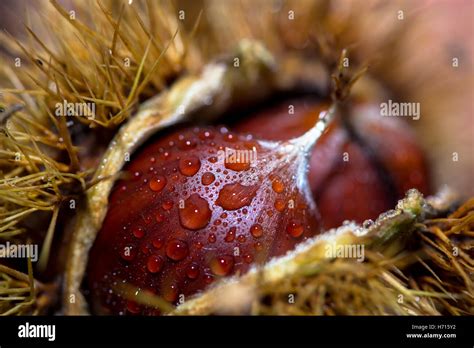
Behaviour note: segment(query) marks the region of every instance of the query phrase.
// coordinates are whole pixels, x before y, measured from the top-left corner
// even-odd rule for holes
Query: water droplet
[[[149,247],[148,243],[145,243],[140,246],[140,250],[142,253],[146,255],[150,254],[151,250],[150,249],[150,245]]]
[[[245,254],[247,255],[244,255],[243,259],[245,260],[243,261],[249,264],[253,261],[253,257],[249,254]]]
[[[223,137],[224,140],[228,142],[234,142],[238,139],[237,138],[234,134],[230,133],[226,133]]]
[[[127,311],[133,314],[137,314],[141,312],[141,309],[139,305],[134,301],[128,300],[126,305]]]
[[[216,201],[216,204],[227,210],[236,210],[249,205],[256,194],[257,190],[257,186],[245,186],[238,183],[232,184],[227,184],[220,190],[218,198]]]
[[[149,186],[151,190],[155,192],[159,192],[162,191],[165,186],[167,181],[165,177],[163,176],[158,176],[150,181]]]
[[[290,221],[288,224],[286,229],[287,231],[291,236],[296,238],[301,236],[302,235],[304,231],[304,227],[303,226],[299,221],[295,220],[290,220]]]
[[[178,148],[182,150],[189,150],[195,148],[197,145],[196,141],[195,141],[192,139],[185,139],[184,137],[178,141]]]
[[[374,221],[370,219],[366,220],[365,220],[362,225],[363,227],[367,229],[371,227],[374,223]]]
[[[203,140],[212,139],[214,138],[214,134],[212,132],[205,130],[204,130],[199,133],[199,136],[202,141]]]
[[[152,245],[157,249],[160,249],[163,245],[163,240],[161,238],[157,238],[152,241]]]
[[[171,153],[167,151],[166,151],[162,153],[161,156],[163,160],[167,160],[171,157]]]
[[[200,271],[199,270],[199,266],[195,263],[191,263],[186,269],[186,276],[191,279],[196,279],[199,275]]]
[[[211,271],[216,275],[221,276],[225,276],[229,274],[232,270],[234,265],[234,259],[232,256],[224,255],[226,256],[217,257],[212,260],[210,264]]]
[[[183,241],[177,239],[173,239],[167,244],[166,249],[166,255],[171,259],[177,261],[184,259],[188,254],[189,253],[189,249],[187,243]]]
[[[250,232],[255,238],[258,238],[262,236],[263,234],[263,229],[261,225],[257,224],[256,224],[252,226],[251,225]]]
[[[275,203],[274,205],[276,210],[280,212],[283,212],[285,208],[286,204],[285,203],[282,199],[276,199]]]
[[[234,241],[235,237],[236,227],[231,227],[227,233],[224,240],[227,242],[231,242]]]
[[[162,208],[167,211],[170,210],[173,206],[173,202],[170,200],[166,200],[164,203],[163,201]]]
[[[245,236],[241,234],[242,235],[237,236],[237,241],[241,243],[245,243],[246,239],[246,238]]]
[[[213,173],[209,172],[205,172],[202,176],[201,179],[201,183],[206,186],[209,185],[214,182],[215,178],[215,175]]]
[[[211,233],[208,237],[208,242],[211,243],[215,243],[216,241],[216,235],[213,233]]]
[[[214,277],[211,275],[207,274],[204,276],[204,280],[206,284],[209,284],[213,282],[214,281]]]
[[[141,238],[144,236],[144,230],[140,227],[136,227],[138,228],[134,228],[132,232],[135,237],[140,239]]]
[[[147,267],[148,271],[152,273],[156,273],[160,271],[163,265],[164,260],[163,259],[163,258],[157,255],[152,255],[148,257],[147,262]]]
[[[185,228],[193,230],[197,230],[202,228],[206,226],[209,222],[212,215],[212,211],[210,210],[208,202],[197,194],[193,194],[185,200],[183,208],[179,209],[179,216],[181,224]]]
[[[254,244],[254,248],[258,251],[264,250],[263,249],[263,244],[261,242],[257,242]]]
[[[184,158],[179,161],[179,170],[183,175],[188,176],[192,176],[196,174],[199,170],[201,165],[199,158],[195,156],[191,156]]]
[[[282,193],[284,190],[284,186],[280,179],[279,178],[275,178],[272,183],[272,189],[277,193]]]
[[[235,160],[237,161],[225,161],[225,168],[230,169],[237,172],[244,171],[248,170],[250,167],[250,162],[248,161],[242,161],[242,162]]]

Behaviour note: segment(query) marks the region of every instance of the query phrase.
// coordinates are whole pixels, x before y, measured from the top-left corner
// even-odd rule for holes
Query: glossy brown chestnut
[[[124,169],[125,178],[118,181],[111,195],[107,216],[90,253],[88,275],[92,304],[96,313],[160,315],[158,310],[136,302],[118,290],[121,284],[128,284],[138,291],[148,291],[174,304],[204,289],[218,278],[246,272],[252,264],[265,262],[292,249],[300,242],[326,228],[340,226],[344,220],[364,221],[392,208],[410,187],[426,193],[428,189],[427,171],[423,156],[409,130],[398,120],[380,118],[371,108],[358,107],[349,117],[338,117],[319,140],[315,148],[295,146],[289,153],[284,151],[293,140],[305,138],[328,105],[302,99],[282,104],[232,125],[232,133],[226,127],[192,128],[178,129],[145,146]],[[243,160],[235,157],[238,152],[251,156]],[[260,139],[284,141],[269,145]],[[295,113],[288,114],[290,104]],[[311,196],[311,191],[317,203],[316,207]]]
[[[138,153],[124,170],[125,179],[118,181],[111,195],[107,216],[90,253],[88,272],[89,286],[94,313],[159,315],[157,310],[132,301],[116,289],[122,284],[128,284],[141,291],[149,291],[174,304],[206,287],[218,278],[246,272],[252,264],[265,262],[274,256],[281,255],[294,248],[296,244],[320,232],[319,218],[313,204],[295,185],[295,166],[297,161],[289,160],[280,154],[274,156],[271,149],[264,147],[252,137],[229,132],[226,128],[188,128],[175,131],[146,146]],[[235,149],[246,155],[258,154],[258,158],[232,159]],[[297,150],[290,155],[299,158]]]

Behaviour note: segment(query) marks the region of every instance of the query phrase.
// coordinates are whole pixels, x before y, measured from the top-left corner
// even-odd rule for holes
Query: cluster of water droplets
[[[219,237],[226,243],[245,243],[250,235],[255,241],[254,248],[257,252],[263,249],[263,244],[259,240],[266,232],[264,227],[274,216],[294,208],[289,206],[293,192],[298,192],[305,197],[306,206],[316,209],[308,186],[307,177],[309,155],[315,142],[321,135],[330,119],[326,113],[312,129],[300,137],[284,142],[256,141],[249,136],[245,138],[231,133],[224,127],[218,131],[211,129],[193,129],[194,136],[179,135],[175,141],[170,141],[167,147],[161,147],[156,157],[150,158],[150,173],[143,181],[154,195],[159,195],[166,192],[169,198],[162,200],[161,210],[144,219],[159,224],[164,222],[172,209],[177,209],[180,225],[184,230],[200,233],[204,230],[208,232],[207,243],[213,245]],[[145,267],[150,274],[159,274],[167,262],[180,262],[189,256],[192,248],[202,249],[205,245],[200,242],[189,245],[187,241],[176,238],[166,240],[155,238],[149,243],[144,243],[140,248],[129,246],[120,251],[121,258],[127,262],[133,262],[139,250],[147,255]],[[234,255],[223,254],[213,257],[208,263],[208,269],[201,269],[199,262],[190,262],[185,268],[185,273],[188,280],[193,281],[203,275],[206,284],[212,282],[214,276],[225,276],[231,274],[236,263]],[[257,158],[255,163],[231,162],[222,162],[221,153],[226,151],[227,145],[233,149],[257,151]],[[296,238],[302,237],[305,230],[305,224],[297,219],[289,219],[285,229],[289,236]],[[170,173],[166,174],[154,168],[157,156],[162,161],[177,161],[177,167]],[[130,231],[134,239],[138,241],[145,239],[147,226],[134,226]],[[171,284],[164,292],[164,298],[175,301],[178,290],[175,284]],[[254,256],[248,253],[240,256],[240,260],[248,264],[254,262]],[[268,197],[274,197],[271,207],[263,212],[259,211],[263,205],[268,207]],[[132,174],[139,181],[144,173],[137,172]],[[205,153],[193,151],[197,148],[199,150],[205,149]],[[152,250],[162,251],[157,253]]]

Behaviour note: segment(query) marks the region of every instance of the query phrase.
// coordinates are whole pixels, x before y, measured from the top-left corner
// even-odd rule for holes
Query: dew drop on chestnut
[[[166,247],[166,255],[171,259],[175,261],[179,261],[183,259],[188,255],[189,251],[189,249],[187,243],[183,241],[176,239],[174,239],[169,242],[168,243]]]
[[[304,228],[302,224],[299,221],[295,220],[290,220],[290,222],[288,224],[286,229],[289,235],[296,238],[300,237],[303,233],[304,232]]]
[[[144,230],[140,227],[136,227],[138,228],[134,228],[132,232],[135,237],[139,239],[143,237],[144,235]]]
[[[235,135],[231,133],[228,133],[223,136],[223,139],[228,142],[235,142],[237,139],[236,135]]]
[[[258,238],[262,236],[263,234],[263,229],[261,225],[257,224],[253,225],[252,225],[250,229],[250,233],[251,233],[253,237]]]
[[[245,263],[249,264],[253,261],[253,257],[249,254],[245,254],[243,258]]]
[[[147,255],[150,254],[151,250],[150,251],[150,246],[146,243],[145,243],[140,246],[140,250],[143,254]]]
[[[208,242],[213,244],[214,243],[215,243],[217,239],[215,234],[213,233],[211,233],[208,237]]]
[[[211,184],[213,183],[215,179],[215,175],[213,173],[209,172],[206,172],[202,175],[201,179],[201,183],[206,186]]]
[[[244,171],[248,170],[250,167],[250,162],[246,161],[247,162],[231,161],[226,161],[225,164],[225,168],[230,169],[237,172]]]
[[[234,265],[234,259],[232,256],[224,255],[226,256],[217,257],[212,260],[210,264],[211,271],[216,275],[220,276],[224,276],[229,274],[232,270]]]
[[[167,181],[165,177],[163,176],[158,176],[150,181],[149,186],[151,190],[155,192],[159,192],[162,191],[165,186]]]
[[[283,212],[285,208],[285,202],[281,199],[276,199],[274,205],[275,209],[280,212]]]
[[[162,257],[158,255],[152,255],[148,257],[147,262],[147,268],[150,273],[156,273],[160,271],[164,262]]]
[[[277,193],[282,193],[284,190],[284,185],[280,179],[279,178],[275,178],[272,183],[272,189]]]
[[[245,186],[238,183],[232,184],[227,184],[220,190],[218,198],[216,201],[216,204],[227,210],[236,210],[249,205],[255,196],[257,190],[257,186]]]
[[[204,280],[206,284],[210,284],[214,281],[214,277],[212,275],[208,274],[207,273],[204,277]]]
[[[126,304],[127,311],[133,314],[139,314],[141,311],[141,309],[139,305],[134,301],[129,300],[128,302],[127,300],[127,306]]]
[[[160,238],[155,238],[154,240],[153,238],[152,244],[154,248],[159,249],[163,246],[163,240]]]
[[[192,263],[186,267],[186,276],[190,279],[195,279],[199,276],[200,270],[199,272],[199,267],[196,263]]]
[[[199,137],[201,140],[205,140],[212,139],[214,138],[214,134],[211,132],[206,130],[199,132]]]
[[[226,242],[230,242],[234,241],[235,237],[235,233],[236,229],[235,227],[231,227],[227,233],[224,239]]]
[[[209,222],[212,215],[212,211],[210,210],[208,202],[196,193],[190,196],[186,199],[184,203],[184,207],[179,209],[179,217],[181,225],[186,228],[192,230],[197,230],[202,228],[206,226]]]
[[[162,208],[167,211],[170,210],[173,206],[173,202],[170,200],[166,200],[164,203],[163,201]]]
[[[189,177],[193,176],[199,171],[201,164],[201,163],[198,157],[194,156],[191,156],[183,158],[179,161],[179,171],[184,175]]]

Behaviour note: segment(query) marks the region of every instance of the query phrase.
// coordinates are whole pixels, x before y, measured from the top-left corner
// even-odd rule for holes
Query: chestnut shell
[[[310,208],[303,195],[289,181],[292,175],[284,170],[276,175],[265,176],[245,163],[229,163],[219,160],[219,152],[228,147],[244,149],[258,149],[259,157],[266,158],[268,150],[250,137],[228,132],[225,128],[188,128],[175,130],[142,148],[124,170],[124,178],[116,183],[111,195],[107,215],[90,253],[88,269],[89,286],[94,312],[104,314],[139,314],[150,315],[161,314],[158,309],[139,305],[118,289],[124,282],[139,290],[145,290],[175,304],[205,288],[215,280],[221,277],[245,273],[253,264],[262,263],[293,249],[296,244],[320,232],[318,212]],[[251,175],[255,175],[254,184],[244,184]]]

